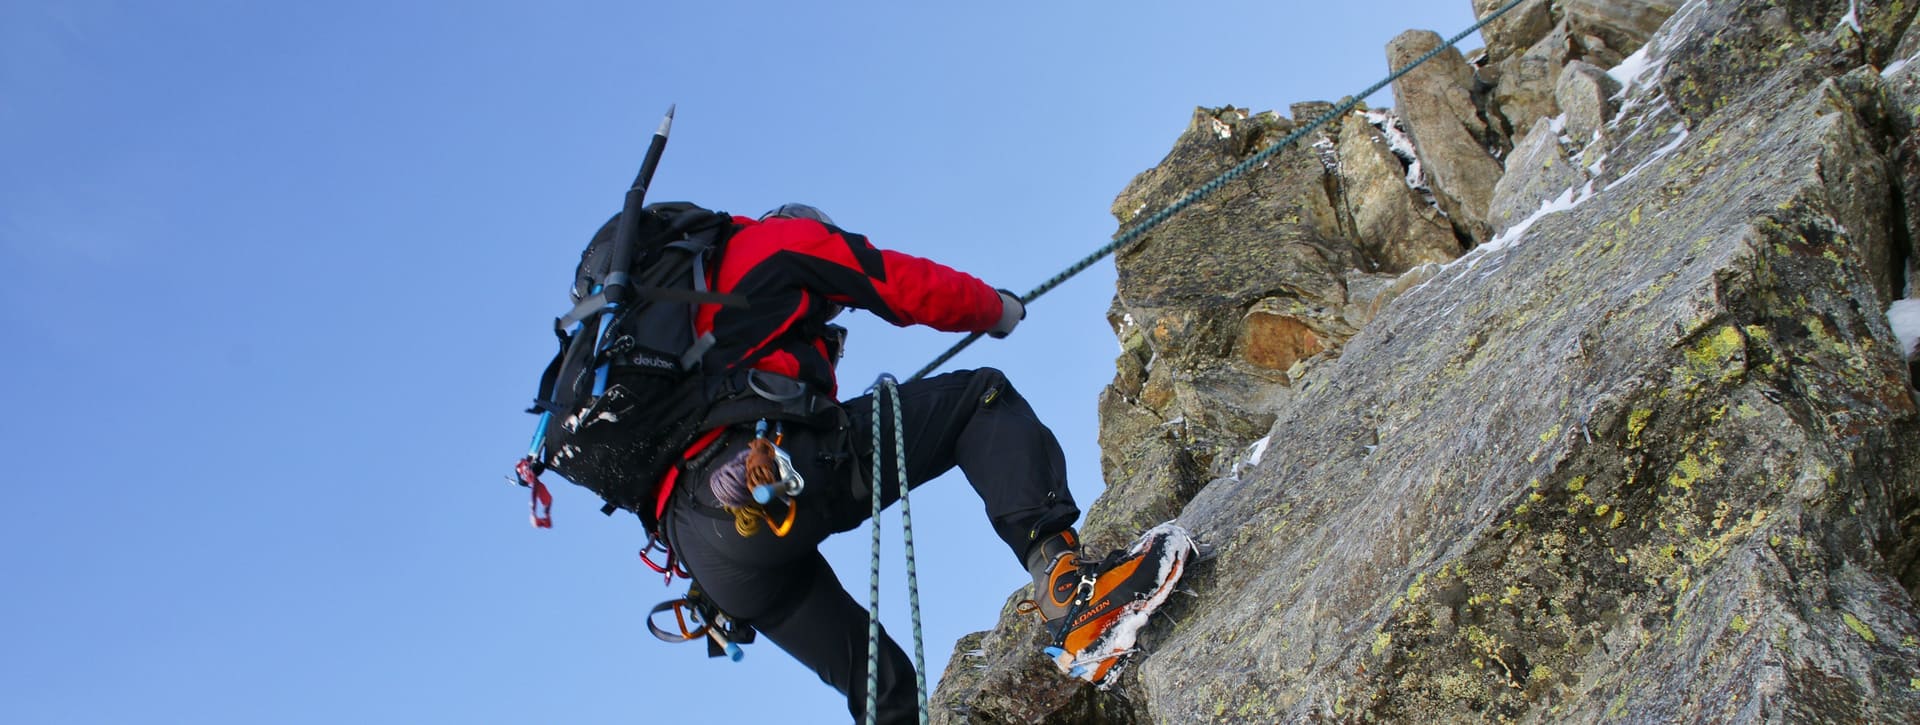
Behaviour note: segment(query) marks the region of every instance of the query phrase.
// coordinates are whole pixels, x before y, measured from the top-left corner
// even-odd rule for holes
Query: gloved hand
[[[1005,289],[998,290],[1003,305],[1001,318],[997,324],[987,332],[988,336],[998,339],[1004,338],[1010,334],[1020,321],[1024,320],[1026,312],[1023,305],[1015,294]]]

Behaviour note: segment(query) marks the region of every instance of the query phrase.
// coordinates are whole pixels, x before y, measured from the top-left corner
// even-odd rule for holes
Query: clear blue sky
[[[1105,242],[1116,229],[1107,207],[1131,176],[1159,162],[1198,104],[1282,110],[1297,100],[1337,100],[1386,74],[1384,44],[1407,27],[1453,33],[1471,23],[1469,0],[1398,0],[1363,3],[864,3],[800,10],[797,3],[302,3],[17,1],[0,4],[0,378],[10,509],[0,532],[0,618],[11,625],[0,659],[4,720],[23,723],[606,723],[707,716],[706,722],[842,723],[840,698],[764,641],[739,665],[650,639],[640,621],[651,604],[678,594],[635,561],[639,525],[598,515],[591,494],[560,482],[554,531],[528,528],[524,491],[504,481],[534,422],[524,414],[580,245],[617,206],[661,111],[676,102],[680,113],[652,194],[749,214],[788,200],[812,202],[880,245],[930,257],[1023,292]],[[1062,438],[1083,505],[1100,492],[1094,405],[1118,349],[1104,320],[1114,276],[1107,261],[1040,301],[1011,340],[978,344],[955,364],[1005,368]],[[915,494],[929,658],[937,677],[957,636],[987,627],[1024,575],[992,536],[969,489],[953,477]],[[842,386],[857,392],[883,370],[908,375],[956,339],[926,330],[898,330],[857,315]],[[828,554],[864,599],[866,534],[831,541]],[[889,553],[886,620],[907,633],[900,559]]]

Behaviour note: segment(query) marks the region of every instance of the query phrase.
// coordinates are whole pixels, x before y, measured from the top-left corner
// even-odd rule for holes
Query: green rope
[[[1132,244],[1174,215],[1233,181],[1332,120],[1349,112],[1365,98],[1377,92],[1527,0],[1512,0],[1439,46],[1348,99],[1306,125],[1250,157],[1132,227],[1118,234],[1112,241],[1019,298],[1022,304],[1028,304],[1109,255]],[[979,339],[982,333],[973,333],[910,377],[909,382],[925,377]]]
[[[877,723],[878,680],[880,625],[879,603],[880,599],[880,565],[881,531],[880,524],[883,468],[881,452],[881,412],[876,389],[873,405],[872,444],[873,460],[871,482],[872,549],[870,575],[868,646],[866,724],[873,725]]]
[[[871,725],[877,722],[877,701],[880,629],[879,601],[881,542],[881,515],[883,488],[882,441],[882,398],[891,399],[896,461],[896,476],[902,513],[907,579],[912,623],[914,670],[920,722],[925,725],[929,722],[928,693],[925,672],[924,639],[917,583],[917,574],[907,474],[907,458],[904,448],[904,421],[896,379],[891,375],[883,374],[870,390],[873,396],[873,457],[871,501],[872,539],[870,578],[867,699],[866,722]]]
[[[907,458],[904,448],[904,421],[899,393],[894,379],[890,375],[882,377],[893,403],[893,415],[895,426],[896,475],[900,493],[899,499],[902,515],[903,538],[911,619],[916,686],[921,725],[927,725],[929,721],[928,696],[920,601],[918,593],[916,561],[909,494],[910,486],[907,470]]]

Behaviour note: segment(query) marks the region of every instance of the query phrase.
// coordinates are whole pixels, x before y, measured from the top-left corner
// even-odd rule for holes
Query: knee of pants
[[[991,367],[984,367],[972,370],[969,385],[970,397],[974,399],[980,407],[989,407],[1001,400],[1003,396],[1020,397],[1001,370]]]

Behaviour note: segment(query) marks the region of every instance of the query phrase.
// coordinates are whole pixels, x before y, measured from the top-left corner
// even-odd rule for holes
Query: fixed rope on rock
[[[1363,99],[1372,95],[1526,1],[1511,0],[1432,50],[1395,71],[1380,81],[1352,96],[1322,115],[1248,158],[1132,227],[1116,235],[1112,241],[1017,299],[1024,305],[1028,304],[1109,255],[1132,244],[1176,214],[1251,170],[1331,121],[1353,110]],[[973,333],[956,344],[910,377],[908,382],[922,379],[979,339],[983,333]]]
[[[877,721],[880,625],[879,620],[879,589],[883,479],[882,448],[882,402],[891,398],[895,430],[894,438],[913,629],[915,675],[921,724],[928,722],[923,639],[918,596],[901,413],[896,380],[883,374],[872,389],[873,396],[872,541],[866,723]],[[1208,196],[1331,121],[1353,110],[1360,102],[1526,1],[1512,0],[1433,49],[1337,105],[1329,111],[1253,155],[1116,236],[1112,241],[1018,298],[1021,304],[1027,305],[1105,257],[1132,244],[1187,207]],[[974,343],[984,333],[972,333],[912,375],[907,382],[919,381]]]

